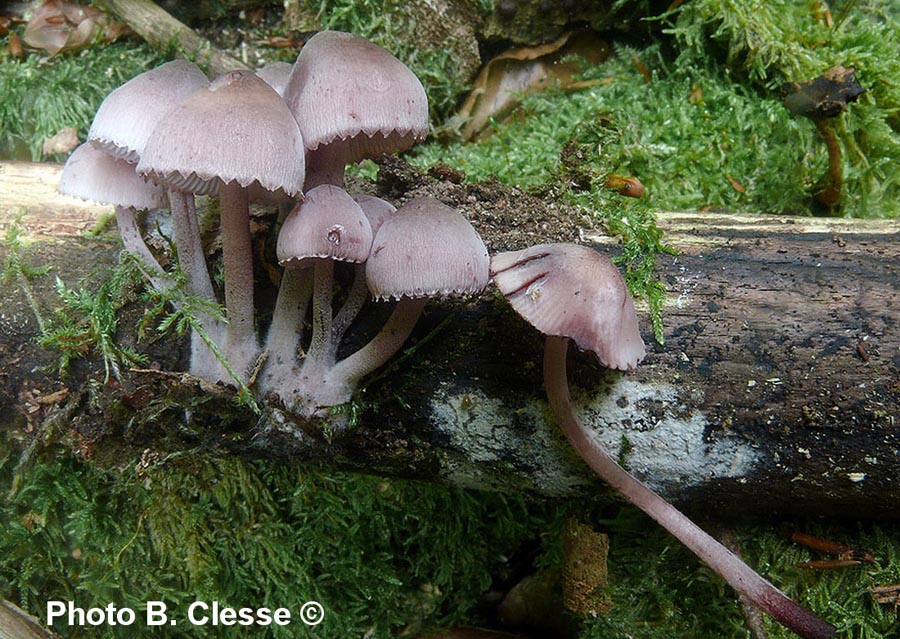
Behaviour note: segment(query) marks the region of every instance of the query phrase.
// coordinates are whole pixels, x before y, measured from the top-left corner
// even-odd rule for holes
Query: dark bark
[[[723,515],[806,515],[895,517],[900,465],[900,433],[897,422],[900,393],[900,332],[898,328],[900,235],[894,222],[663,212],[659,221],[679,255],[660,258],[659,273],[668,290],[664,319],[665,346],[654,344],[645,312],[639,309],[650,354],[634,373],[603,372],[586,356],[570,354],[569,381],[585,422],[604,432],[602,438],[638,477],[686,508]],[[314,425],[296,425],[271,405],[261,418],[227,401],[232,390],[204,385],[181,374],[131,371],[121,383],[98,384],[97,366],[80,365],[62,382],[37,368],[55,357],[30,341],[38,330],[23,291],[7,281],[0,292],[0,433],[24,446],[41,431],[108,466],[138,459],[145,449],[163,452],[198,447],[295,463],[320,463],[353,470],[550,495],[595,493],[600,485],[557,433],[544,397],[541,374],[543,339],[489,291],[475,303],[431,303],[412,338],[416,348],[367,382],[358,396],[359,420],[355,429],[328,440]],[[398,170],[387,182],[404,192],[430,192],[464,208],[494,250],[515,248],[516,240],[493,228],[506,211],[537,210],[538,203],[564,220],[578,216],[562,204],[549,204],[500,185],[457,185]],[[37,242],[21,254],[29,264],[69,265],[68,284],[115,259],[117,245],[56,233],[56,242]],[[386,316],[386,309],[371,305],[350,332],[362,343]],[[163,368],[177,367],[182,346],[165,339],[147,348]],[[44,308],[54,305],[49,277],[33,280],[33,294]],[[537,244],[551,231],[522,222],[517,237]],[[129,341],[139,305],[131,305],[122,317],[121,339]],[[614,242],[588,232],[583,241],[614,253]],[[552,239],[565,239],[578,228],[561,224]],[[33,210],[23,223],[32,226],[46,217]],[[67,387],[65,398],[49,394]]]

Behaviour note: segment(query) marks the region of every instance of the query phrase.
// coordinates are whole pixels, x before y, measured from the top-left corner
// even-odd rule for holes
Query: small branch
[[[0,636],[9,639],[56,639],[58,635],[45,630],[35,618],[7,600],[0,600]]]
[[[201,37],[194,31],[176,19],[150,0],[99,0],[93,4],[103,8],[117,16],[156,49],[168,50],[173,44],[179,48],[184,55],[214,75],[219,75],[228,71],[248,68],[246,65],[215,47],[211,42]]]

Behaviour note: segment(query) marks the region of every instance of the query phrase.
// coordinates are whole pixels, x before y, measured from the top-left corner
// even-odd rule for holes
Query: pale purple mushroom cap
[[[352,197],[339,187],[326,184],[310,189],[285,220],[278,237],[277,252],[279,263],[284,264],[309,258],[326,258],[357,263],[365,262],[370,253],[373,237],[370,224],[364,212]]]
[[[115,157],[86,143],[79,146],[69,157],[63,169],[58,189],[60,193],[110,205],[140,209],[160,208],[166,205],[166,197],[163,187],[148,182],[136,173],[135,165]]]
[[[497,254],[491,259],[491,275],[501,292],[520,315],[544,334],[572,338],[579,348],[593,352],[604,367],[631,371],[645,355],[645,348],[639,332],[637,317],[631,296],[621,275],[610,259],[587,247],[570,244],[548,244],[535,246],[524,250]]]
[[[231,71],[194,93],[159,122],[145,148],[137,171],[177,189],[205,194],[216,194],[222,183],[236,182],[244,188],[256,182],[269,192],[281,189],[290,196],[301,191],[305,175],[304,145],[298,125],[278,93],[251,71]]]
[[[476,231],[462,214],[430,197],[419,197],[410,201],[385,220],[375,237],[366,269],[367,284],[375,299],[415,298],[478,293],[488,284],[490,261],[486,247]]]
[[[274,89],[279,95],[283,96],[292,70],[293,65],[287,62],[279,61],[274,61],[266,64],[257,70],[256,74]]]
[[[356,35],[334,31],[321,31],[311,38],[302,49],[294,65],[284,98],[300,125],[307,148],[312,151],[328,144],[330,156],[346,165],[369,158],[404,150],[424,139],[428,131],[428,104],[424,88],[414,73],[385,49]]]
[[[374,238],[384,221],[394,214],[398,210],[394,205],[378,197],[365,194],[357,194],[352,197],[364,212],[369,221]]]
[[[138,162],[144,147],[157,123],[169,112],[202,87],[208,85],[208,79],[196,65],[186,60],[175,60],[138,75],[108,94],[101,104],[92,123],[88,136],[90,142],[107,152],[134,163]]]

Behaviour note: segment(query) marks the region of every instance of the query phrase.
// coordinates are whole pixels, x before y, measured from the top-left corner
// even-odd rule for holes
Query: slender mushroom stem
[[[313,289],[313,268],[289,265],[284,269],[273,314],[273,318],[266,340],[266,349],[269,353],[270,363],[274,359],[290,365],[295,364],[303,334],[303,322]]]
[[[569,393],[566,369],[567,337],[547,336],[544,361],[545,387],[551,407],[566,437],[579,454],[598,475],[635,505],[663,526],[738,591],[784,626],[806,639],[827,639],[834,636],[836,629],[796,603],[753,570],[721,544],[661,497],[625,470],[593,439],[577,417]]]
[[[155,291],[161,292],[173,286],[173,281],[167,276],[159,263],[149,250],[144,240],[136,221],[134,209],[130,207],[116,206],[115,209],[117,226],[126,251],[137,258],[142,270]]]
[[[324,365],[328,367],[332,364],[331,356],[332,352],[332,328],[333,318],[332,303],[334,259],[326,258],[314,258],[314,280],[311,342],[307,354],[305,365],[316,366]]]
[[[175,246],[178,254],[179,265],[187,280],[187,287],[190,293],[210,301],[215,301],[215,296],[204,256],[196,213],[193,194],[170,189],[168,194],[173,221]]]
[[[329,374],[330,378],[348,384],[351,389],[355,387],[361,379],[387,362],[403,345],[411,333],[424,309],[427,298],[408,298],[404,297],[397,304],[392,314],[380,332],[366,345],[345,359],[337,363]]]
[[[346,159],[341,155],[339,150],[334,149],[332,145],[323,145],[316,149],[307,152],[305,172],[304,192],[308,192],[315,187],[324,184],[330,184],[344,189],[345,177]]]
[[[333,338],[333,349],[337,348],[347,330],[354,320],[369,297],[370,293],[365,279],[365,263],[354,264],[353,282],[343,305],[334,318],[332,330]]]
[[[223,184],[220,194],[220,212],[225,282],[225,299],[228,324],[226,343],[226,352],[235,370],[242,372],[257,354],[257,340],[254,322],[254,270],[251,239],[249,227],[249,208],[247,190],[235,182]]]
[[[838,206],[841,200],[843,177],[840,146],[831,121],[824,118],[812,118],[818,131],[826,143],[829,164],[828,179],[823,189],[816,194],[816,198],[823,204],[831,208]]]

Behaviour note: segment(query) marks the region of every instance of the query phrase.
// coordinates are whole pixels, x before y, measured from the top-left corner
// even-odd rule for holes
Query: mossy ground
[[[139,608],[148,599],[164,599],[177,609],[196,599],[217,599],[231,605],[297,606],[312,598],[326,605],[326,622],[316,628],[316,637],[393,637],[423,625],[484,622],[478,600],[510,569],[507,559],[525,547],[543,545],[544,563],[552,562],[562,523],[572,509],[612,534],[610,568],[613,608],[609,616],[586,623],[582,637],[746,637],[732,593],[673,540],[630,509],[604,510],[376,478],[329,474],[264,463],[196,456],[130,462],[117,472],[103,471],[54,447],[16,470],[21,450],[3,440],[0,453],[0,594],[41,615],[41,603],[51,598],[75,600],[83,607],[113,603]],[[488,177],[541,188],[580,176],[580,185],[566,195],[596,214],[622,239],[635,288],[653,293],[652,254],[665,248],[653,222],[653,210],[713,207],[746,212],[817,213],[811,197],[826,172],[826,152],[811,122],[789,116],[774,92],[783,81],[809,79],[837,63],[855,66],[868,93],[843,116],[838,130],[845,164],[845,197],[837,214],[864,217],[897,217],[900,212],[900,41],[896,5],[878,0],[834,3],[830,27],[818,3],[693,0],[665,19],[654,41],[617,43],[615,59],[583,73],[588,88],[526,96],[514,118],[497,123],[476,143],[431,143],[414,152],[411,159],[424,166],[438,161],[464,170],[469,181]],[[102,97],[120,83],[164,58],[139,44],[121,43],[47,60],[35,55],[0,63],[0,150],[36,158],[42,140],[68,125],[84,133]],[[787,541],[791,528],[740,528],[735,534],[747,559],[789,594],[839,625],[841,637],[888,637],[897,630],[894,610],[871,601],[869,587],[900,583],[897,535],[874,525],[831,525],[810,531],[873,551],[879,564],[825,573],[793,567],[810,554]],[[321,26],[352,30],[375,38],[407,59],[429,87],[437,114],[446,114],[463,89],[447,82],[446,55],[420,55],[394,35],[376,3],[336,2],[318,14]],[[624,199],[602,186],[609,173],[639,176],[650,195],[638,201]],[[130,628],[68,629],[65,637],[151,635],[141,624]],[[218,636],[208,628],[178,629],[186,636]],[[579,158],[576,167],[559,161],[565,148]],[[788,635],[770,624],[773,638]]]

